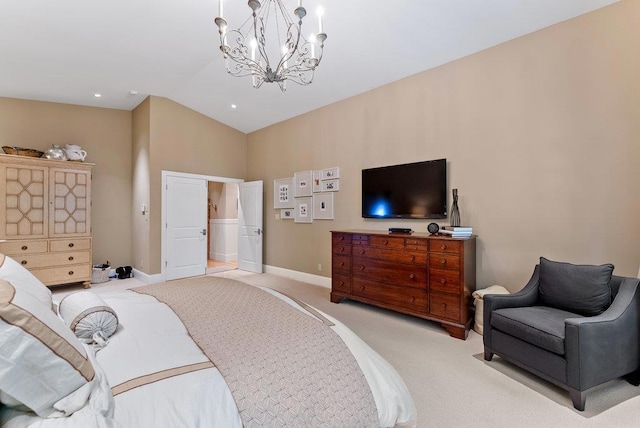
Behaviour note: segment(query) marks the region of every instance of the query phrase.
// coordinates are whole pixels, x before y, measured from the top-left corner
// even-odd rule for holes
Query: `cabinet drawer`
[[[332,260],[332,270],[339,272],[344,272],[345,274],[349,274],[351,270],[351,256],[333,255]]]
[[[377,260],[394,261],[392,262],[426,265],[427,259],[427,254],[425,253],[404,251],[392,250],[382,248],[368,247],[363,246],[353,248],[353,255],[357,257],[368,258]]]
[[[426,313],[428,308],[428,301],[426,291],[415,288],[397,286],[388,284],[383,284],[359,278],[353,278],[352,294],[358,296],[388,305],[413,311],[415,312]]]
[[[334,273],[332,276],[332,291],[347,293],[351,293],[351,280],[350,276]]]
[[[335,255],[341,255],[350,256],[351,254],[351,250],[352,246],[351,245],[343,244],[334,244],[332,247],[332,253]]]
[[[462,241],[450,239],[433,239],[429,241],[429,250],[433,252],[443,252],[460,254],[462,246]]]
[[[426,289],[427,281],[427,271],[426,267],[406,265],[400,265],[396,263],[363,259],[354,257],[353,262],[353,275],[363,278],[374,278],[379,281],[393,284]]]
[[[460,266],[460,256],[455,254],[447,253],[429,253],[429,268],[452,269],[459,270]]]
[[[332,242],[334,245],[337,244],[351,244],[352,240],[352,236],[349,234],[335,233],[333,234],[332,235]]]
[[[360,246],[365,245],[369,245],[369,236],[367,235],[361,235],[357,234],[352,236],[352,243],[355,247],[356,245]]]
[[[410,251],[414,251],[427,252],[428,246],[428,241],[424,239],[409,238],[405,238],[405,249]]]
[[[404,238],[397,237],[379,236],[370,236],[370,245],[376,247],[398,249],[404,249]]]
[[[454,321],[459,321],[460,315],[460,301],[458,296],[454,295],[435,293],[430,293],[430,313],[434,316]]]
[[[30,271],[41,281],[46,285],[52,285],[86,281],[90,281],[92,268],[90,264],[83,265],[74,265],[59,267],[35,269]]]
[[[16,240],[14,241],[0,242],[0,252],[10,256],[17,255],[37,253],[47,253],[48,242],[45,240],[30,241]]]
[[[429,269],[429,286],[431,291],[442,291],[452,293],[460,293],[460,272],[452,270]]]
[[[51,240],[50,242],[49,251],[54,252],[64,251],[81,250],[91,249],[91,240],[88,238],[72,238],[68,239]]]
[[[76,252],[56,253],[30,254],[20,256],[15,258],[18,263],[28,269],[43,267],[48,267],[70,265],[81,263],[90,263],[90,251],[74,251]]]

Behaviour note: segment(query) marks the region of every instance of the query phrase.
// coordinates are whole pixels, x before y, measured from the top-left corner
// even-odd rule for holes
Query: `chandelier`
[[[282,91],[286,91],[286,82],[291,81],[300,85],[308,85],[313,81],[314,73],[322,58],[324,42],[328,36],[323,32],[322,11],[318,10],[318,33],[310,35],[308,39],[302,35],[302,21],[306,14],[306,10],[302,5],[302,0],[297,0],[297,7],[292,11],[297,19],[296,23],[283,4],[283,0],[263,0],[262,4],[257,0],[249,0],[248,4],[253,14],[237,29],[228,29],[223,13],[223,0],[219,0],[219,16],[214,19],[219,28],[220,40],[226,69],[229,74],[238,77],[251,76],[253,87],[258,88],[265,82],[276,82]],[[268,31],[270,40],[266,41]]]

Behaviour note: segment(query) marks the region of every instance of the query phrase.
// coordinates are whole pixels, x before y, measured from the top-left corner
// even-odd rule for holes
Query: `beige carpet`
[[[568,393],[517,368],[496,357],[490,363],[483,360],[482,337],[472,331],[466,341],[451,338],[439,324],[399,314],[351,301],[334,304],[329,302],[329,289],[269,274],[251,274],[233,269],[216,275],[237,279],[250,284],[270,287],[302,300],[338,319],[349,327],[393,365],[405,381],[415,400],[418,414],[418,427],[599,427],[640,427],[640,389],[622,380],[613,381],[599,387],[587,395],[586,408],[584,412],[574,410]],[[92,290],[98,293],[103,290],[141,285],[135,278],[96,285]],[[72,290],[54,290],[57,299]]]

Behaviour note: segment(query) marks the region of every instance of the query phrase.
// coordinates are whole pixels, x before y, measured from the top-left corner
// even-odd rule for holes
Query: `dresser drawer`
[[[429,271],[429,286],[431,291],[441,291],[451,293],[460,293],[460,271],[437,269],[431,269]]]
[[[351,293],[351,277],[347,275],[342,275],[335,272],[332,276],[332,291],[347,293]]]
[[[333,255],[341,255],[350,256],[352,252],[352,246],[347,244],[336,244],[332,246],[332,251]]]
[[[30,269],[42,267],[59,266],[76,264],[81,263],[90,263],[90,258],[91,256],[89,251],[72,251],[74,252],[56,253],[27,254],[14,257],[16,261],[26,268]]]
[[[405,250],[423,252],[427,252],[428,247],[428,243],[427,240],[423,239],[410,238],[406,238],[405,241]]]
[[[92,269],[90,264],[83,265],[74,265],[58,267],[35,269],[30,271],[41,281],[47,285],[52,285],[86,281],[90,281]]]
[[[91,249],[91,238],[71,238],[69,239],[62,239],[50,240],[49,251],[54,252]]]
[[[404,238],[397,237],[381,236],[374,236],[376,235],[370,237],[370,245],[376,247],[396,249],[404,249]]]
[[[460,301],[459,296],[446,294],[434,293],[430,293],[430,311],[431,315],[454,321],[459,321],[460,315]]]
[[[363,298],[404,309],[421,313],[426,313],[428,308],[428,301],[426,291],[416,288],[404,287],[386,284],[382,284],[364,279],[353,277],[352,294]]]
[[[455,254],[447,253],[429,253],[429,267],[432,268],[449,269],[460,270],[460,256]]]
[[[332,242],[334,245],[337,244],[351,244],[352,240],[352,235],[349,234],[335,233],[333,234],[332,235]]]
[[[433,239],[429,241],[429,250],[432,252],[442,252],[460,254],[462,246],[462,241],[451,239]]]
[[[333,271],[339,272],[343,272],[346,274],[350,274],[351,268],[351,256],[336,255],[332,255],[332,267]]]
[[[48,248],[48,240],[38,240],[30,241],[16,240],[12,241],[0,242],[0,252],[10,256],[26,254],[39,253],[43,253],[47,252]]]
[[[379,281],[397,285],[426,289],[427,283],[427,271],[426,267],[405,265],[389,262],[364,259],[354,257],[352,271],[354,276],[362,278],[374,278]]]
[[[402,263],[417,264],[426,266],[427,258],[427,253],[403,251],[386,249],[367,246],[362,246],[360,247],[354,247],[352,251],[354,256],[358,257]]]
[[[354,234],[352,237],[352,243],[354,246],[358,246],[369,245],[369,237],[368,235]]]

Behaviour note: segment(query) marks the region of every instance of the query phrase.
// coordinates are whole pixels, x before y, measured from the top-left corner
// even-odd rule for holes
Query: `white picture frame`
[[[313,223],[312,202],[312,197],[301,197],[295,199],[295,204],[294,223]]]
[[[274,209],[289,208],[294,208],[295,205],[293,199],[294,201],[293,177],[288,177],[286,178],[274,179]]]
[[[283,220],[293,220],[295,216],[295,212],[294,214],[295,209],[293,208],[286,208],[280,210],[280,218]]]
[[[331,192],[338,191],[339,189],[339,180],[337,179],[334,179],[330,180],[325,180],[321,181],[322,191],[323,192]]]
[[[294,197],[308,197],[312,195],[312,179],[313,173],[312,169],[307,171],[294,172],[294,184],[295,186]]]
[[[313,195],[313,219],[324,220],[334,220],[334,195],[331,191],[326,193],[318,193]]]
[[[313,187],[312,189],[313,193],[317,193],[322,191],[321,182],[321,170],[314,170],[313,173]]]
[[[340,174],[339,171],[339,167],[333,167],[331,168],[326,168],[321,170],[321,180],[330,180],[339,178]]]

